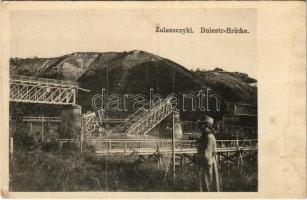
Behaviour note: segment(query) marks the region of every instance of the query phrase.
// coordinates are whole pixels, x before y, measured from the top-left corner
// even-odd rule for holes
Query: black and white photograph
[[[16,12],[12,18],[13,32],[10,66],[10,144],[11,149],[10,187],[12,191],[194,191],[257,191],[257,83],[255,58],[256,54],[256,13],[254,9],[223,10],[219,9],[200,13],[186,11],[187,15],[204,15],[204,20],[195,21],[185,15],[180,18],[178,11],[168,10],[169,19],[165,21],[166,12],[161,13],[154,10],[145,11],[150,15],[156,13],[154,19],[142,19],[143,10],[96,12],[78,14],[72,11],[35,11],[30,14],[20,11]],[[29,29],[34,32],[43,30],[45,35],[29,35],[25,39],[21,35]],[[103,20],[107,21],[114,20],[112,26],[104,25]],[[68,50],[63,52],[62,45],[68,46]],[[169,43],[170,37],[179,42]],[[227,18],[221,14],[228,12]],[[189,19],[184,23],[181,19]],[[95,47],[98,51],[92,51]]]
[[[258,13],[256,8],[209,8],[173,9],[167,6],[158,8],[124,7],[115,8],[107,6],[95,9],[70,9],[66,6],[62,8],[26,9],[14,9],[9,12],[9,106],[9,138],[8,142],[9,182],[9,192],[193,192],[197,193],[218,192],[258,192],[259,175],[258,144],[261,140],[258,131],[259,122],[258,89]]]

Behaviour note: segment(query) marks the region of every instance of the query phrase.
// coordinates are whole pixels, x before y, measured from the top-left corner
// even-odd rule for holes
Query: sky
[[[257,14],[255,9],[242,8],[238,9],[200,9],[136,9],[132,10],[124,9],[73,10],[34,10],[30,11],[20,10],[10,12],[10,51],[11,57],[55,57],[76,52],[118,52],[134,50],[143,50],[169,59],[190,69],[212,69],[216,67],[222,68],[228,71],[237,71],[246,73],[255,78],[257,77]],[[213,28],[240,27],[248,29],[249,34],[200,34],[200,27]],[[179,28],[192,27],[194,34],[156,33],[156,25],[168,28]]]

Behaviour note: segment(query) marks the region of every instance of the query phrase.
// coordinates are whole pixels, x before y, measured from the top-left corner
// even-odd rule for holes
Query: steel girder
[[[121,134],[123,133],[133,135],[145,135],[170,114],[172,113],[173,109],[170,102],[172,97],[169,97],[161,102],[157,102],[153,104],[153,108],[146,110],[138,110],[134,113],[124,120],[121,120],[126,123],[117,126],[108,132],[108,134]],[[95,112],[83,115],[83,124],[86,137],[90,137],[92,132],[98,129],[100,125],[101,119],[98,119]]]
[[[160,103],[158,104],[149,111],[131,126],[130,126],[126,132],[129,135],[145,135],[149,132],[158,124],[170,114],[174,111],[173,110],[170,100],[171,101],[172,96],[164,100]]]
[[[41,84],[38,82],[34,83],[26,82],[15,82],[14,80],[10,80],[10,101],[16,102],[33,103],[53,104],[68,105],[74,105],[76,102],[76,87],[67,87],[63,85],[56,86],[45,84],[47,83]]]

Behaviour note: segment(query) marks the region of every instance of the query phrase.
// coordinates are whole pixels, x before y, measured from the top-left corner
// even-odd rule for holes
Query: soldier
[[[203,191],[204,185],[203,187],[203,183],[205,183],[205,187],[208,192],[215,191],[219,191],[218,180],[215,180],[217,184],[216,189],[214,189],[213,184],[213,169],[215,169],[215,173],[217,176],[217,170],[215,157],[217,150],[216,145],[216,141],[215,137],[213,133],[214,132],[213,127],[213,118],[210,117],[206,115],[205,115],[201,117],[201,118],[197,123],[202,135],[197,139],[196,144],[197,149],[196,162],[199,168],[199,181],[200,191]]]

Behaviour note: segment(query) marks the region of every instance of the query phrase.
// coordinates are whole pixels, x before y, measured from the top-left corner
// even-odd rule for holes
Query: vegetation
[[[168,160],[167,156],[163,159],[163,169],[158,169],[156,163],[151,160],[139,161],[137,156],[121,156],[95,157],[89,154],[81,154],[69,151],[62,154],[47,152],[43,150],[36,149],[31,151],[16,152],[10,163],[10,189],[13,191],[198,191],[198,183],[197,172],[194,166],[189,166],[185,167],[181,170],[177,168],[177,177],[174,183],[169,172],[164,183],[164,179]],[[228,167],[228,173],[226,167],[222,165],[221,175],[222,173],[223,191],[257,191],[257,164],[253,161],[249,161],[249,164],[245,168],[244,172],[240,171],[235,167]]]
[[[257,80],[251,77],[249,77],[249,75],[245,73],[239,72],[230,72],[226,71],[221,68],[220,68],[217,67],[212,70],[208,70],[204,69],[200,70],[198,67],[196,70],[191,69],[191,71],[195,73],[200,77],[204,79],[205,78],[214,76],[213,72],[226,73],[242,81],[242,82],[249,83],[256,83],[257,81]]]

